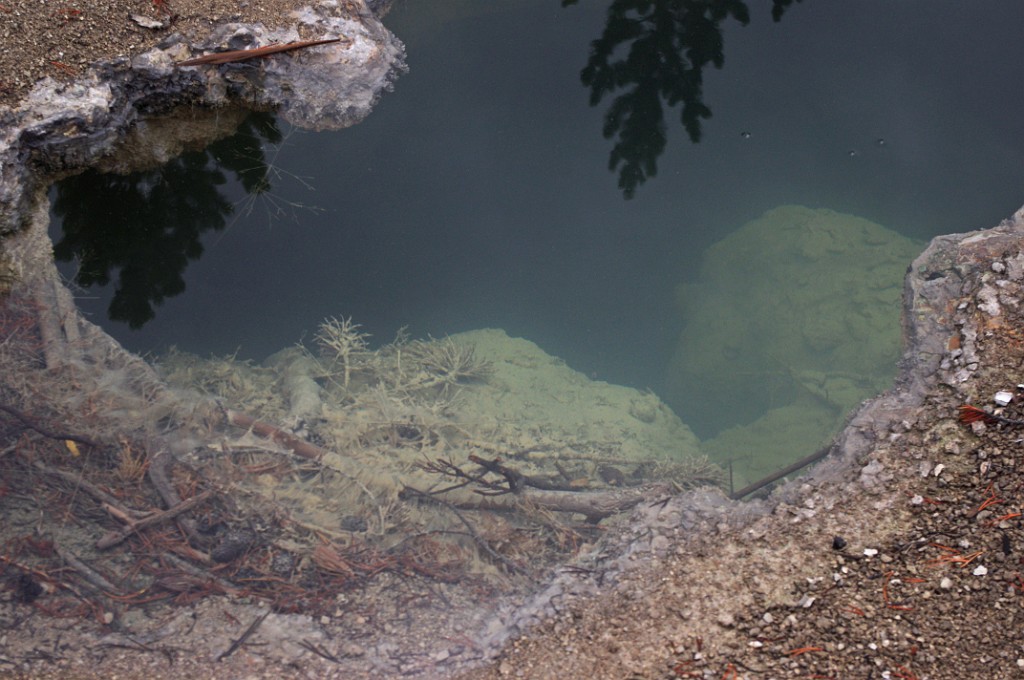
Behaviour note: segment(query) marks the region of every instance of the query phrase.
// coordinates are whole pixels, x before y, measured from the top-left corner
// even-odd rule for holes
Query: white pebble
[[[872,557],[878,554],[879,551],[877,549],[869,548],[865,548],[863,552],[863,554],[867,557]]]
[[[978,576],[985,576],[988,572],[987,568],[983,565],[979,565],[972,571],[973,575]]]
[[[994,395],[993,400],[997,405],[1002,406],[1006,406],[1011,402],[1013,398],[1013,394],[1008,391],[999,391]]]

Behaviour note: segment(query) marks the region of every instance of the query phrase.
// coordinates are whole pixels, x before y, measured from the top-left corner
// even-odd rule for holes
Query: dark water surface
[[[703,100],[714,115],[702,123],[700,143],[693,143],[679,121],[679,108],[665,110],[667,145],[652,176],[627,201],[607,163],[614,142],[601,134],[611,96],[592,107],[579,75],[606,23],[608,1],[561,8],[557,0],[401,0],[385,23],[407,44],[409,70],[365,122],[337,133],[306,133],[278,124],[283,139],[276,145],[256,136],[273,168],[269,193],[248,195],[229,167],[223,171],[223,227],[196,237],[204,252],[185,269],[180,296],[170,286],[154,317],[139,330],[105,320],[113,286],[88,289],[80,305],[128,347],[143,352],[174,345],[201,354],[235,352],[257,360],[310,334],[326,315],[350,315],[383,343],[405,324],[416,337],[494,326],[531,339],[576,368],[605,380],[660,391],[684,321],[674,302],[676,285],[694,280],[704,250],[770,208],[791,203],[855,214],[916,239],[992,226],[1024,203],[1023,60],[1018,46],[1024,6],[1019,0],[968,2],[948,0],[802,0],[774,24],[767,1],[751,0],[749,25],[724,19],[724,66],[704,69]],[[73,193],[61,210],[67,220],[75,208]],[[119,210],[124,202],[107,199],[108,210]],[[103,210],[93,209],[90,219],[104,220]],[[86,190],[102,196],[101,181]],[[168,221],[191,219],[185,210]],[[199,161],[183,170],[200,173]]]

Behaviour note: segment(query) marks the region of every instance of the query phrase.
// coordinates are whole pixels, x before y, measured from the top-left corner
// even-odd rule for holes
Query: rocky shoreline
[[[180,139],[182,125],[168,138],[147,139],[148,121],[169,116],[181,109],[188,123],[194,111],[238,108],[277,111],[292,124],[313,129],[335,129],[352,125],[367,116],[378,98],[404,68],[404,47],[365,5],[354,10],[325,6],[295,12],[294,23],[287,29],[269,29],[260,24],[224,23],[203,39],[191,43],[179,34],[171,34],[155,48],[131,58],[119,58],[93,65],[85,75],[69,83],[47,79],[40,82],[14,110],[0,110],[0,238],[19,230],[34,192],[62,174],[94,166],[105,158],[125,151],[119,148],[130,135],[139,148],[160,148],[162,157],[149,160],[153,164],[178,153],[185,143],[198,143],[195,133]],[[295,53],[293,58],[231,64],[222,68],[205,66],[179,67],[175,64],[196,55],[219,49],[250,49],[273,43],[297,41],[302,31],[326,38],[342,38],[340,43]],[[164,124],[155,128],[158,133],[169,130]]]
[[[856,410],[827,458],[802,479],[778,489],[770,498],[738,504],[713,491],[696,491],[635,509],[628,523],[571,566],[559,570],[544,590],[505,602],[490,623],[458,642],[420,635],[417,663],[400,663],[399,643],[370,654],[352,651],[351,659],[306,663],[309,677],[378,677],[381,672],[419,677],[646,677],[873,677],[951,678],[987,657],[1004,678],[1024,665],[1019,612],[1022,608],[1016,545],[1024,545],[1024,533],[1015,517],[987,526],[977,509],[991,493],[1009,512],[1021,502],[1014,494],[1019,454],[1012,432],[998,426],[966,428],[956,422],[957,407],[1023,381],[1014,371],[1024,353],[1019,333],[1024,284],[1023,210],[992,230],[936,238],[907,271],[903,315],[904,355],[896,387]],[[0,293],[24,287],[48,307],[51,340],[81,355],[110,355],[112,341],[77,315],[70,295],[57,278],[49,248],[46,190],[53,178],[101,163],[120,170],[150,166],[231,132],[232,108],[275,109],[296,125],[314,128],[343,127],[363,119],[403,66],[403,48],[365,4],[354,11],[335,5],[297,15],[304,32],[345,39],[337,48],[316,48],[273,64],[179,68],[174,63],[217,47],[240,49],[300,39],[298,28],[271,30],[260,25],[224,24],[198,43],[173,35],[143,55],[101,63],[73,83],[42,82],[13,110],[0,111]],[[982,575],[915,557],[937,542],[967,556],[969,548],[961,540],[991,556]],[[100,668],[73,664],[75,677],[141,677],[123,654]],[[198,677],[208,676],[208,662],[194,657],[163,667],[158,657],[147,677],[180,677],[189,664]],[[289,663],[282,659],[254,675],[242,664],[221,666],[217,677],[279,677]],[[973,628],[1005,631],[985,638],[953,634],[968,607]],[[83,628],[68,634],[84,647],[101,636]],[[44,665],[20,671],[24,677],[47,677]],[[194,117],[193,110],[217,111],[217,115]],[[897,587],[905,599],[890,600]]]

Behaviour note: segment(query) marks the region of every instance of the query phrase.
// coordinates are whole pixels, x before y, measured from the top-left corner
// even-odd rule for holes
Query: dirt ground
[[[48,609],[36,577],[7,581],[0,609],[0,678],[339,678],[344,677],[593,678],[897,678],[905,680],[1024,677],[1024,552],[1022,443],[1024,338],[1019,275],[1003,277],[1007,264],[992,263],[999,294],[986,293],[981,281],[964,283],[959,334],[948,344],[946,382],[938,382],[916,414],[892,425],[889,435],[851,468],[838,468],[816,485],[792,485],[777,503],[754,502],[740,510],[713,499],[702,506],[685,497],[643,506],[593,554],[581,545],[579,562],[555,571],[560,584],[536,615],[554,614],[512,640],[484,666],[487,620],[449,620],[437,612],[467,606],[465,589],[455,593],[443,579],[383,577],[372,588],[402,592],[389,608],[347,612],[345,628],[325,625],[332,612],[305,619],[280,619],[258,604],[215,597],[159,614],[162,636],[142,641],[104,629],[103,612]],[[15,104],[39,77],[70,78],[93,60],[138,52],[172,31],[204,31],[227,18],[277,23],[292,5],[290,1],[171,0],[52,3],[6,0],[0,6],[0,104]],[[421,630],[404,651],[369,647],[359,629]],[[218,661],[174,641],[206,638],[239,640],[238,647]],[[966,403],[994,410],[993,396],[1003,390],[1014,396],[999,421],[959,410]],[[358,672],[345,664],[385,653],[396,663]],[[167,29],[143,29],[129,17],[134,13],[171,21]],[[294,638],[295,646],[271,657],[268,642]],[[483,582],[473,596],[482,600],[498,595]],[[2,485],[0,494],[31,496],[31,491]],[[24,544],[25,554],[47,552],[45,543]],[[31,526],[38,517],[4,517]]]
[[[0,42],[4,46],[0,53],[0,105],[13,105],[25,96],[35,82],[45,76],[64,81],[73,79],[96,61],[139,54],[174,32],[197,37],[207,34],[215,26],[228,21],[261,22],[268,26],[288,25],[287,15],[298,3],[287,0],[110,0],[68,1],[6,0],[0,6]],[[148,28],[133,20],[133,16],[150,19],[164,27]]]

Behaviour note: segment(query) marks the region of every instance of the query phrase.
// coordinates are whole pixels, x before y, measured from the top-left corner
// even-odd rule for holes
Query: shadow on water
[[[619,187],[627,199],[632,198],[638,186],[657,174],[657,159],[665,150],[667,139],[664,109],[681,105],[680,120],[690,140],[698,144],[702,135],[702,121],[711,118],[713,112],[703,101],[703,70],[710,64],[720,69],[724,63],[723,22],[731,18],[743,25],[749,24],[749,7],[741,0],[614,0],[608,8],[606,25],[601,37],[592,42],[590,56],[580,75],[581,82],[590,89],[590,104],[595,107],[606,97],[617,93],[604,116],[603,136],[614,141],[609,158],[609,170],[619,172]],[[772,0],[772,17],[777,23],[790,5],[803,0]],[[562,6],[576,5],[579,0],[562,0]]]
[[[52,210],[62,219],[62,232],[53,249],[58,261],[78,263],[73,283],[84,288],[106,285],[116,276],[115,290],[107,312],[111,320],[125,322],[135,330],[155,318],[155,308],[167,298],[182,294],[186,287],[183,275],[190,261],[197,260],[203,254],[202,234],[222,230],[235,207],[222,190],[230,174],[249,195],[260,195],[271,189],[263,142],[277,144],[283,138],[274,118],[267,113],[251,114],[232,136],[214,142],[202,151],[188,152],[155,169],[123,175],[91,170],[56,183]]]
[[[257,196],[270,191],[270,171],[262,144],[279,144],[283,138],[272,115],[252,114],[231,137],[213,143],[204,150],[186,153],[155,169],[122,175],[91,170],[57,183],[52,206],[64,226],[54,249],[58,261],[75,263],[74,284],[87,288],[115,283],[107,314],[110,320],[124,322],[132,329],[139,329],[156,316],[155,308],[168,298],[185,292],[185,268],[203,254],[202,234],[223,230],[235,208],[224,192],[230,174],[248,195]],[[747,25],[750,11],[743,0],[615,0],[609,5],[602,35],[592,42],[590,57],[579,78],[590,90],[590,102],[593,107],[614,96],[604,118],[603,136],[614,141],[609,159],[610,170],[619,172],[619,186],[626,198],[632,198],[638,186],[657,174],[657,161],[668,145],[664,110],[681,106],[680,120],[691,142],[700,142],[703,122],[713,114],[703,99],[703,69],[710,64],[720,69],[724,63],[723,23],[731,19]],[[772,15],[777,22],[789,6],[802,0],[773,0]],[[562,6],[575,5],[577,0],[562,0]]]

